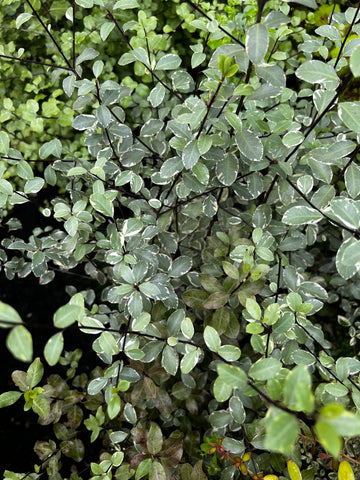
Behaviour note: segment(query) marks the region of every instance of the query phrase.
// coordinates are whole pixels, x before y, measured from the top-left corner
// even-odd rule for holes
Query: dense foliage
[[[69,301],[48,320],[50,334],[41,357],[34,358],[31,322],[22,320],[15,306],[0,302],[0,327],[9,330],[6,343],[10,353],[30,366],[12,373],[13,390],[1,389],[0,408],[19,402],[37,414],[41,425],[54,425],[50,439],[36,441],[34,449],[39,459],[32,472],[4,472],[4,479],[112,479],[189,480],[245,478],[307,480],[360,478],[351,468],[360,466],[360,361],[358,357],[360,278],[360,108],[358,79],[360,75],[360,3],[350,7],[347,2],[257,0],[199,1],[151,0],[3,0],[1,11],[0,209],[4,236],[0,250],[0,264],[8,282],[31,275],[45,288],[59,272],[71,272],[84,280],[82,288],[66,285]],[[63,332],[82,332],[98,359],[89,375],[79,368],[82,350],[67,351]],[[34,201],[49,224],[44,229],[34,223],[31,236],[24,239],[13,209]],[[95,456],[89,444],[100,446]]]

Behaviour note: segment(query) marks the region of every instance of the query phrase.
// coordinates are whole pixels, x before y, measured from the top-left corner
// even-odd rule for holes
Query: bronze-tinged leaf
[[[145,376],[143,381],[143,385],[145,393],[146,393],[147,397],[154,398],[156,397],[157,389],[157,388],[154,382],[151,378]]]
[[[203,303],[203,307],[206,309],[218,309],[222,307],[226,304],[230,297],[230,294],[223,292],[213,292]]]
[[[199,460],[195,465],[192,471],[191,475],[190,480],[207,480],[207,476],[206,475],[203,471],[202,466],[202,460]]]
[[[163,443],[160,459],[162,464],[166,467],[170,468],[171,467],[175,467],[180,462],[182,458],[183,452],[182,438],[167,438]]]
[[[204,310],[205,309],[203,305],[204,300],[208,297],[208,293],[203,290],[190,289],[183,293],[182,298],[182,299],[187,306],[194,309]]]
[[[160,413],[166,417],[169,417],[170,413],[174,410],[174,407],[170,396],[165,390],[158,388],[157,390],[157,394],[156,398],[153,399],[154,406],[158,409]]]

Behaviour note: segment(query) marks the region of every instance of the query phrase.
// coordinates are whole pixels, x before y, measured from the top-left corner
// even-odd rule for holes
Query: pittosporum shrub
[[[360,362],[358,358],[360,278],[360,173],[359,158],[360,108],[357,79],[360,75],[360,5],[326,4],[314,0],[219,2],[111,0],[60,0],[53,2],[3,0],[1,16],[10,22],[2,34],[1,72],[9,72],[2,84],[0,191],[4,237],[0,252],[1,267],[8,280],[29,275],[45,286],[61,271],[85,277],[83,287],[65,286],[70,301],[59,308],[45,326],[51,331],[41,357],[33,358],[32,322],[22,320],[15,306],[0,302],[0,326],[9,331],[5,344],[13,355],[30,366],[12,372],[13,389],[0,394],[1,408],[20,402],[38,416],[40,425],[54,425],[52,438],[35,441],[34,449],[39,459],[32,472],[4,471],[4,479],[111,479],[190,480],[239,478],[309,480],[326,478],[355,479],[360,459]],[[13,206],[36,201],[49,226],[34,225],[31,237],[22,239],[20,222],[11,214]],[[82,350],[67,351],[63,332],[83,333],[99,360],[87,373],[78,368]],[[96,453],[87,447],[95,441]]]

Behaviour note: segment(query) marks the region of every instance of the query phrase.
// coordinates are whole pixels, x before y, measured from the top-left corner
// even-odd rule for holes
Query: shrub
[[[70,300],[53,314],[54,333],[48,338],[41,357],[34,358],[30,321],[23,321],[14,306],[0,302],[0,326],[9,330],[6,343],[11,353],[30,367],[11,373],[16,389],[0,394],[0,408],[20,401],[38,416],[40,425],[53,425],[53,437],[34,443],[39,460],[32,473],[4,472],[4,478],[69,478],[187,480],[218,478],[278,479],[355,478],[350,463],[359,465],[360,407],[359,361],[356,348],[359,336],[360,206],[360,168],[358,164],[360,121],[357,78],[360,74],[359,8],[319,5],[313,0],[297,0],[294,7],[280,1],[197,3],[81,0],[47,3],[6,1],[2,15],[12,20],[0,68],[24,79],[31,76],[23,95],[20,80],[3,100],[0,139],[1,166],[0,195],[3,223],[8,232],[0,251],[1,266],[8,280],[33,274],[43,286],[51,282],[59,271],[87,277],[81,287],[66,286]],[[20,222],[7,213],[13,206],[36,200],[49,225],[43,229],[34,223],[31,237],[22,239]],[[82,350],[64,351],[64,331],[88,335],[99,361],[88,374],[79,368]],[[99,445],[95,455],[88,442]]]

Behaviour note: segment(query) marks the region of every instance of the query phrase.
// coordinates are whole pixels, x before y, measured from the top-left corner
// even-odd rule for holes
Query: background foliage
[[[21,318],[15,305],[0,302],[0,326],[8,331],[6,344],[13,356],[31,365],[12,373],[13,389],[0,394],[0,408],[19,402],[37,415],[41,425],[54,425],[51,438],[36,441],[34,449],[39,459],[32,472],[4,471],[5,479],[68,478],[188,480],[245,478],[352,479],[360,460],[360,363],[358,356],[360,282],[360,168],[358,164],[360,124],[358,81],[360,73],[359,5],[329,4],[316,0],[199,2],[117,0],[59,0],[52,2],[3,0],[1,19],[0,207],[4,237],[1,243],[0,262],[7,281],[32,275],[45,288],[62,271],[81,277],[83,284],[65,286],[69,299],[48,321],[49,335],[41,357],[33,355],[32,323]],[[86,373],[78,366],[85,349],[66,350],[65,333],[86,335],[97,360]],[[25,239],[15,213],[30,201],[41,210],[46,226],[32,224],[32,234]]]

